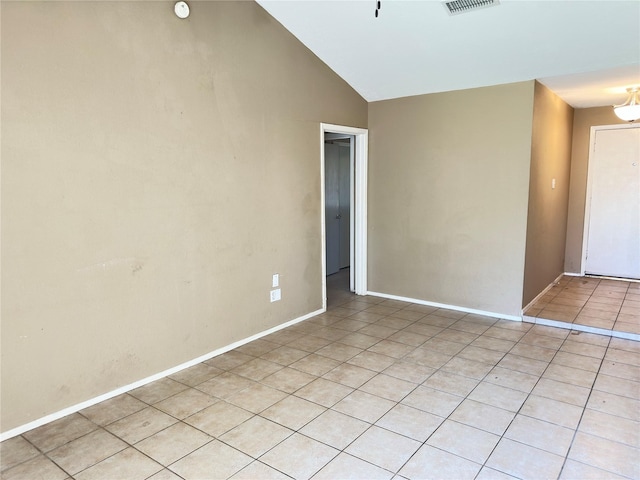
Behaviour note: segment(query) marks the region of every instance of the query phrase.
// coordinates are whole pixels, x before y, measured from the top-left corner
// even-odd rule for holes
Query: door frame
[[[327,308],[326,281],[326,231],[325,198],[325,153],[324,149],[325,133],[334,133],[350,135],[354,136],[355,155],[351,159],[350,171],[352,172],[351,233],[352,264],[350,269],[352,282],[356,295],[367,295],[367,182],[368,160],[368,130],[360,128],[324,123],[320,123],[320,161],[321,183],[321,232],[322,284],[323,310]]]
[[[587,169],[587,182],[585,204],[583,230],[582,251],[581,258],[580,275],[585,276],[587,254],[588,252],[588,240],[591,215],[591,203],[593,176],[593,172],[592,163],[595,156],[595,141],[597,131],[604,130],[614,130],[621,129],[640,128],[640,124],[615,124],[611,125],[606,125],[592,126],[590,129],[590,136],[589,151]]]

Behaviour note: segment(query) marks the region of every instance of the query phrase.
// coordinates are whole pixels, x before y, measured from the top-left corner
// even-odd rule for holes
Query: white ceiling
[[[378,18],[374,16],[376,0],[256,0],[266,10],[368,101],[379,100],[537,79],[550,88],[571,105],[578,108],[622,103],[626,99],[625,86],[640,85],[640,0],[553,1],[502,0],[499,5],[451,16],[440,1],[382,0]]]

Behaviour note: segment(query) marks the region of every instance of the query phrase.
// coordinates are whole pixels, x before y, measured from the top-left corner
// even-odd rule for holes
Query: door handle
[[[337,214],[335,218],[337,219],[341,219],[341,214]]]

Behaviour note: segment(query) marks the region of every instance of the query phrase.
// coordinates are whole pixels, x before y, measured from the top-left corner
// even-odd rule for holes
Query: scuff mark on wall
[[[98,270],[106,271],[115,268],[115,267],[126,266],[131,269],[132,275],[141,270],[145,266],[146,259],[142,259],[133,257],[128,258],[118,258],[90,265],[76,269],[76,272],[83,273]]]
[[[134,263],[131,267],[131,271],[132,275],[134,275],[142,269],[144,265],[141,263]]]

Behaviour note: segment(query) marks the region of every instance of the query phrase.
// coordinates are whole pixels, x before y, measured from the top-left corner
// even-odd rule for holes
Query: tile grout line
[[[406,461],[398,470],[398,471],[394,473],[399,476],[399,473],[414,457],[421,448],[427,445],[428,440],[430,439],[447,420],[450,420],[454,422],[459,423],[452,419],[450,419],[451,415],[454,413],[461,403],[469,397],[475,390],[487,377],[490,373],[497,365],[507,354],[509,352],[507,352],[503,354],[503,355],[493,366],[491,370],[484,375],[477,383],[477,384],[463,399],[444,419],[440,424],[424,441],[421,445]],[[437,449],[445,452],[449,454],[454,455],[465,460],[467,460],[477,464],[477,462],[473,462],[473,461],[461,456],[438,447],[429,445],[430,446]],[[481,337],[488,329],[495,325],[499,320],[500,319],[496,319],[496,321],[491,324],[483,333],[483,334],[479,335],[476,339]],[[432,374],[424,381],[426,381],[432,376],[436,373],[441,370],[444,365],[449,362],[447,362],[442,366],[440,367]],[[477,477],[484,466],[485,462],[486,464],[486,459],[485,461],[480,467],[480,468],[477,475],[476,473],[476,477]],[[487,456],[487,460],[488,459],[495,448],[495,445],[494,448],[491,453]],[[470,427],[471,428],[476,428],[469,425],[463,424]],[[466,345],[467,347],[471,345],[472,341],[470,343]],[[449,329],[451,326],[447,327],[445,330]],[[462,318],[458,320],[461,320],[466,317],[462,317]],[[453,358],[457,356],[457,354],[452,357]],[[484,430],[479,429],[479,430],[484,431]],[[444,392],[447,393],[451,393],[449,392]],[[465,377],[463,378],[467,378],[469,377]]]
[[[170,416],[176,420],[176,422],[164,428],[157,432],[142,439],[137,442],[138,443],[154,435],[178,424],[183,424],[191,427],[206,434],[210,439],[207,443],[186,454],[179,459],[171,463],[172,464],[189,455],[192,453],[216,440],[227,445],[235,450],[239,451],[253,459],[250,463],[242,467],[239,471],[241,471],[249,465],[256,461],[260,462],[259,458],[286,440],[286,438],[290,438],[293,434],[297,433],[315,441],[319,441],[300,433],[300,430],[313,421],[325,412],[333,409],[334,406],[342,400],[340,400],[328,408],[321,404],[325,411],[311,419],[304,425],[295,430],[292,429],[283,425],[282,426],[294,432],[262,454],[258,457],[254,457],[228,444],[219,438],[221,435],[215,436],[207,433],[192,425],[188,424],[183,420],[170,413],[163,411],[153,405],[178,395],[184,391],[173,393],[167,397],[160,400],[154,404],[143,401],[136,397],[132,396],[146,405],[146,408],[150,407]],[[447,420],[465,425],[471,428],[476,428],[481,431],[485,431],[487,430],[459,422],[451,418],[451,417],[461,403],[467,399],[479,385],[486,381],[491,373],[508,354],[517,346],[521,344],[541,348],[548,348],[546,347],[540,347],[535,344],[523,343],[522,340],[534,327],[533,325],[504,353],[500,350],[495,350],[491,348],[487,349],[494,351],[503,353],[500,359],[491,362],[491,369],[480,379],[474,378],[476,384],[474,388],[463,397],[461,402],[445,417],[440,417],[444,419],[440,424],[420,445],[407,460],[404,464],[397,469],[397,472],[390,472],[398,475],[401,470],[416,454],[422,447],[426,445],[428,441],[435,433],[442,424]],[[391,400],[395,405],[391,407],[376,420],[372,423],[367,422],[368,426],[364,431],[357,436],[346,446],[342,449],[337,448],[324,442],[320,442],[333,448],[342,453],[349,455],[346,451],[347,448],[374,426],[415,441],[415,439],[404,434],[398,433],[381,426],[376,425],[376,423],[398,405],[420,386],[425,386],[424,383],[428,381],[431,377],[439,372],[442,372],[454,375],[456,374],[443,370],[447,363],[458,356],[461,351],[451,356],[448,361],[436,369],[425,379],[421,382],[416,384],[412,381],[408,382],[416,385],[399,400]],[[559,347],[556,348],[554,353],[550,360],[546,362],[547,364],[543,371],[538,375],[538,379],[528,393],[524,392],[526,396],[522,403],[507,426],[499,437],[500,437],[491,451],[487,456],[485,460],[482,464],[478,473],[485,467],[488,468],[493,468],[486,465],[489,459],[497,447],[500,441],[505,438],[505,434],[508,430],[517,416],[521,415],[521,411],[525,403],[531,396],[533,391],[542,379],[561,349],[570,338],[570,333],[564,337],[562,342]],[[607,353],[608,353],[611,346],[612,341],[610,336],[607,343],[604,354],[600,360],[597,372],[596,372],[583,407],[577,424],[574,430],[572,438],[566,453],[558,476],[560,476],[563,470],[576,437],[584,415],[585,414],[586,406],[593,392],[593,387],[599,376]],[[353,331],[349,330],[345,330],[339,327],[330,327],[335,323],[348,319],[353,315],[363,312],[369,308],[379,305],[385,302],[383,299],[380,303],[371,303],[370,306],[354,312],[344,317],[338,317],[339,319],[328,325],[317,325],[317,329],[324,328],[335,328],[347,332],[347,335],[358,332],[360,330],[369,326],[379,324],[383,319],[396,318],[392,316],[408,307],[400,308],[394,312],[385,314],[379,319],[373,322],[364,322],[368,325],[364,325],[358,329]],[[427,342],[433,339],[437,339],[438,335],[442,334],[443,332],[450,331],[470,333],[462,330],[457,330],[451,327],[459,322],[464,320],[469,314],[467,314],[459,318],[449,317],[444,317],[455,321],[443,328],[440,326],[434,328],[441,328],[440,332],[430,336],[421,344],[417,346],[404,344],[403,342],[397,342],[403,345],[409,346],[413,349],[400,357],[393,357],[388,355],[377,353],[380,355],[388,356],[393,361],[392,365],[405,359],[407,355],[419,348],[424,346]],[[162,464],[138,449],[133,445],[126,441],[122,438],[112,433],[103,426],[97,424],[79,412],[78,413],[84,418],[96,425],[96,429],[66,443],[57,447],[58,448],[81,438],[83,438],[99,430],[101,430],[111,435],[113,435],[125,444],[139,452],[159,465],[164,469],[168,469],[169,467]],[[388,340],[389,336],[383,338],[375,337],[379,339],[374,344],[367,347],[368,348],[355,347],[362,351],[361,352],[345,360],[338,360],[331,357],[326,357],[321,354],[317,354],[316,352],[324,347],[317,349],[313,352],[309,352],[305,350],[306,355],[301,358],[306,358],[314,354],[341,362],[340,364],[330,370],[330,372],[341,366],[346,364],[350,360],[361,353],[368,351],[374,346],[386,340]],[[495,325],[501,320],[496,320],[484,330],[484,332],[478,335],[476,333],[476,338],[467,343],[459,342],[455,340],[445,339],[441,339],[441,340],[458,344],[464,346],[463,350],[468,347],[474,342],[485,335],[490,338],[494,338],[498,340],[502,340],[513,341],[508,339],[498,337],[494,337],[486,333],[491,327],[501,328]],[[438,309],[433,311],[424,315],[416,320],[412,320],[404,319],[412,323],[410,323],[402,328],[397,328],[387,327],[394,329],[396,334],[415,324],[422,323],[420,320],[431,315],[437,316]],[[274,348],[260,356],[249,355],[255,359],[261,359],[266,361],[270,361],[272,360],[263,359],[262,356],[284,346],[288,346],[294,344],[295,340],[284,344],[277,342],[269,342],[274,344]],[[227,432],[237,427],[258,416],[261,418],[267,418],[260,415],[270,407],[268,407],[257,413],[249,412],[252,416],[229,429]],[[30,441],[23,437],[26,441],[36,449],[39,453],[43,455],[68,474],[68,472],[58,465],[53,459],[49,458],[47,454],[30,442]],[[319,375],[313,374],[315,379],[299,388],[295,391],[291,393],[287,392],[283,392],[288,396],[295,396],[295,393],[309,384],[321,378],[324,378],[324,375]],[[193,386],[187,384],[182,381],[171,379],[171,380],[181,384],[190,389],[201,391],[197,389],[197,386],[209,380],[205,380]],[[233,373],[230,371],[245,363],[247,363],[254,360],[249,360],[230,369],[226,370],[221,369],[221,372],[210,378],[212,379],[225,373]],[[374,374],[373,378],[384,373],[388,367],[386,367],[379,371],[375,370],[371,370]],[[340,308],[341,305],[346,305],[354,300],[345,299],[343,302],[330,308]],[[261,382],[265,377],[259,380],[255,380],[248,377],[244,377],[240,375],[243,378],[247,378],[251,381],[261,385],[267,385]],[[291,364],[284,365],[277,362],[272,362],[277,364],[281,367],[278,371],[287,368],[292,368]],[[356,391],[362,391],[359,389],[369,381],[369,379],[356,388],[349,386],[348,387],[353,389],[352,393]],[[469,460],[439,447],[432,446],[435,448],[464,459]],[[332,462],[337,457],[334,457],[317,470],[320,471]],[[337,343],[342,343],[340,339],[332,340],[325,346],[333,345]],[[135,414],[138,412],[134,412],[110,423],[114,423]],[[387,470],[387,469],[363,459],[361,460],[371,465]],[[217,397],[213,395],[203,392],[204,393],[220,401],[227,401],[223,398]],[[390,400],[375,393],[364,392],[383,399]],[[127,449],[126,447],[106,458],[110,458]],[[103,459],[98,462],[80,471],[82,472],[91,467],[107,459]],[[193,415],[209,407],[205,407],[195,412],[192,412],[189,416]],[[344,384],[327,379],[324,380],[330,381],[339,385],[344,385]],[[501,367],[521,373],[526,373],[506,367]],[[428,387],[440,391],[451,393],[446,390],[439,390],[438,388]],[[235,393],[239,393],[250,387],[246,387]],[[520,391],[509,387],[505,387],[515,391]],[[303,335],[314,335],[309,333],[303,333]],[[471,378],[464,375],[459,376],[466,378]],[[274,388],[277,390],[282,391],[277,388],[269,386],[270,388]],[[542,335],[546,337],[542,332],[537,335]],[[490,382],[486,382],[495,385],[500,385]],[[558,337],[548,336],[551,338],[560,338]],[[532,448],[537,448],[530,445],[527,445]],[[440,354],[445,352],[436,351]],[[514,353],[512,355],[522,356]],[[280,425],[277,421],[273,423]],[[360,420],[358,417],[351,417]],[[527,359],[530,357],[521,357],[523,358]],[[476,347],[479,348],[487,348],[485,347]],[[330,313],[329,309],[326,313]],[[365,367],[359,367],[362,368],[369,369]],[[401,378],[398,379],[408,381]],[[555,426],[556,424],[549,422]],[[236,472],[231,475],[234,475],[238,472]],[[352,394],[350,392],[347,396]],[[274,421],[272,420],[266,419],[269,421]],[[318,473],[315,471],[314,475]],[[55,450],[54,447],[51,451]],[[430,325],[427,322],[426,325]],[[321,336],[316,338],[322,338]],[[447,352],[446,355],[450,355]],[[279,402],[275,402],[276,405]],[[501,408],[500,406],[495,408]],[[492,431],[487,433],[493,433]],[[353,346],[346,344],[344,345]],[[457,396],[461,396],[456,394],[455,394]],[[304,400],[311,401],[306,399]],[[295,361],[301,360],[299,359]],[[564,383],[568,382],[561,382]]]
[[[566,340],[566,336],[562,344],[556,350],[552,358],[547,362],[547,366],[545,368],[538,377],[538,379],[529,392],[516,412],[512,419],[504,430],[500,437],[500,438],[482,465],[482,468],[491,468],[495,470],[503,473],[507,475],[511,475],[510,473],[488,466],[487,463],[490,458],[495,451],[500,442],[504,439],[510,440],[527,446],[533,448],[538,448],[531,445],[525,444],[516,440],[512,440],[505,437],[506,432],[507,432],[517,417],[520,413],[524,405],[532,394],[533,391],[543,377],[545,372],[547,371],[553,360]],[[522,340],[534,327],[531,327],[525,335],[505,354],[505,356],[511,352]],[[544,421],[545,420],[537,419],[536,420]],[[559,478],[560,473],[559,471],[558,478]],[[523,415],[528,417],[527,415],[521,414]],[[527,345],[532,345],[531,343]],[[533,416],[529,418],[534,418]],[[546,453],[551,453],[550,451]],[[539,334],[542,335],[544,334]],[[551,337],[554,338],[556,337]],[[536,346],[538,345],[533,345]],[[546,347],[541,347],[544,348]],[[552,422],[547,422],[550,423]],[[542,449],[537,449],[540,450]]]
[[[557,478],[560,478],[568,460],[576,438],[580,428],[581,423],[588,405],[590,399],[593,392],[593,388],[597,380],[605,358],[609,348],[611,344],[611,337],[609,337],[606,348],[599,365],[595,376],[592,383],[579,419],[575,429],[564,459],[559,473]]]
[[[588,298],[578,312],[571,322],[563,320],[558,320],[550,318],[548,319],[543,316],[543,312],[549,305],[553,305],[553,301],[570,285],[580,279],[586,278],[593,279],[590,277],[572,277],[562,288],[544,307],[540,308],[540,312],[536,313],[534,319],[550,320],[557,323],[556,327],[569,329],[573,326],[581,326],[597,330],[601,330],[604,332],[589,332],[619,338],[626,338],[636,340],[639,334],[615,329],[624,301],[631,287],[631,283],[620,279],[620,282],[627,283],[627,288],[623,299],[616,313],[616,317],[612,322],[610,328],[596,327],[575,322],[582,312],[591,298],[595,295],[595,290],[601,286],[602,279],[593,278],[597,282],[591,293],[589,293]],[[602,311],[605,313],[614,313],[604,310]],[[557,285],[562,285],[562,279]],[[564,306],[562,303],[558,306]]]

